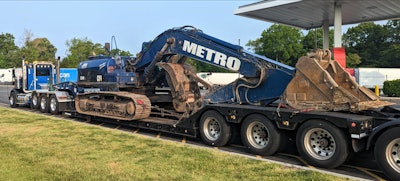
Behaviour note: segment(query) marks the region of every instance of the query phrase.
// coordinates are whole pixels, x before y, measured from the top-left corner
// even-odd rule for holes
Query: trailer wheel
[[[202,139],[206,144],[214,146],[223,146],[227,144],[231,137],[231,128],[226,122],[224,118],[218,112],[211,110],[204,112],[200,120],[199,126],[200,128],[200,134]]]
[[[49,111],[49,102],[48,97],[44,94],[43,93],[40,97],[40,102],[39,100],[40,104],[40,111],[44,113],[48,113]]]
[[[280,133],[278,129],[265,117],[261,115],[255,114],[246,118],[243,123],[241,129],[241,136],[243,144],[247,147],[248,151],[254,154],[263,155],[271,155],[277,152],[280,146],[280,143],[282,138]]]
[[[374,150],[375,154],[375,158],[379,166],[390,179],[395,180],[400,180],[400,127],[396,127],[384,132],[381,136],[379,136],[376,142],[375,148]]]
[[[16,94],[13,90],[10,94],[9,101],[10,107],[14,108],[17,107],[16,100],[17,102]]]
[[[349,155],[349,146],[348,139],[342,131],[338,128],[330,123],[323,121],[315,120],[311,120],[301,125],[297,133],[296,140],[296,144],[300,155],[311,164],[319,167],[328,168],[334,168],[344,163],[347,159]]]
[[[54,115],[59,114],[59,103],[56,96],[55,95],[51,95],[50,97],[49,106],[50,113]]]
[[[39,102],[39,98],[37,93],[35,92],[33,92],[31,96],[31,102],[30,106],[31,104],[31,109],[38,109],[40,104]]]

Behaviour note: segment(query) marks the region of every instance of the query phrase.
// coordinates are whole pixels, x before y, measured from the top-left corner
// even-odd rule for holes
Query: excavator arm
[[[190,26],[186,26],[180,28],[170,29],[161,34],[153,40],[147,48],[142,51],[134,63],[136,72],[138,86],[145,86],[152,82],[157,75],[155,72],[159,72],[159,67],[166,73],[166,78],[171,89],[175,109],[179,112],[191,112],[196,106],[201,106],[201,101],[206,100],[212,103],[228,102],[233,103],[258,104],[267,104],[279,98],[294,75],[294,68],[264,57],[244,50],[241,46],[235,45],[229,43],[210,36],[195,28]],[[240,73],[243,77],[226,86],[211,92],[202,98],[198,92],[196,86],[201,79],[197,77],[194,70],[184,63],[187,58],[203,62],[235,72]]]
[[[135,63],[135,66],[138,70],[145,67],[144,76],[145,78],[149,72],[154,69],[154,65],[158,62],[162,61],[163,56],[170,55],[179,55],[188,57],[196,60],[214,65],[222,68],[241,73],[244,77],[256,77],[260,75],[262,61],[259,59],[264,59],[265,63],[269,63],[271,65],[278,66],[289,73],[293,73],[294,68],[270,59],[244,51],[241,46],[235,45],[229,43],[203,33],[202,31],[191,26],[183,26],[185,27],[171,29],[164,32],[154,39],[140,54]]]

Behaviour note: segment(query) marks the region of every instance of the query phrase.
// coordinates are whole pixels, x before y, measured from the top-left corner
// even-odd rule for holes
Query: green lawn
[[[14,109],[0,108],[0,180],[128,180],[255,180],[347,180],[315,172],[286,167],[261,161],[231,155],[217,151],[190,147],[180,143],[151,139],[138,135],[86,124],[38,115]]]

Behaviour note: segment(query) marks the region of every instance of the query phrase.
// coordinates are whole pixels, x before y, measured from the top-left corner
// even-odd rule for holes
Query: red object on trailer
[[[345,48],[341,47],[335,47],[337,48],[333,48],[334,60],[336,60],[339,64],[340,65],[344,68],[346,72],[348,72],[351,76],[355,77],[355,72],[354,68],[346,68],[346,59]]]
[[[337,47],[333,48],[334,61],[335,59],[339,64],[340,65],[344,68],[346,68],[346,58],[345,49],[342,47]]]
[[[355,77],[355,69],[353,68],[345,68],[345,72],[346,70],[351,76]]]

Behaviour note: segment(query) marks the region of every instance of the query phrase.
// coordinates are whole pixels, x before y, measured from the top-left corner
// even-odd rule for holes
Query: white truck
[[[389,80],[393,80],[400,79],[400,69],[396,68],[355,68],[354,70],[356,79],[360,86],[364,86],[370,89],[375,89],[375,86],[379,86],[380,89],[384,88],[383,87],[383,82]]]
[[[13,80],[13,75],[12,73],[13,69],[11,68],[7,69],[0,69],[0,83],[3,84],[12,84]]]

